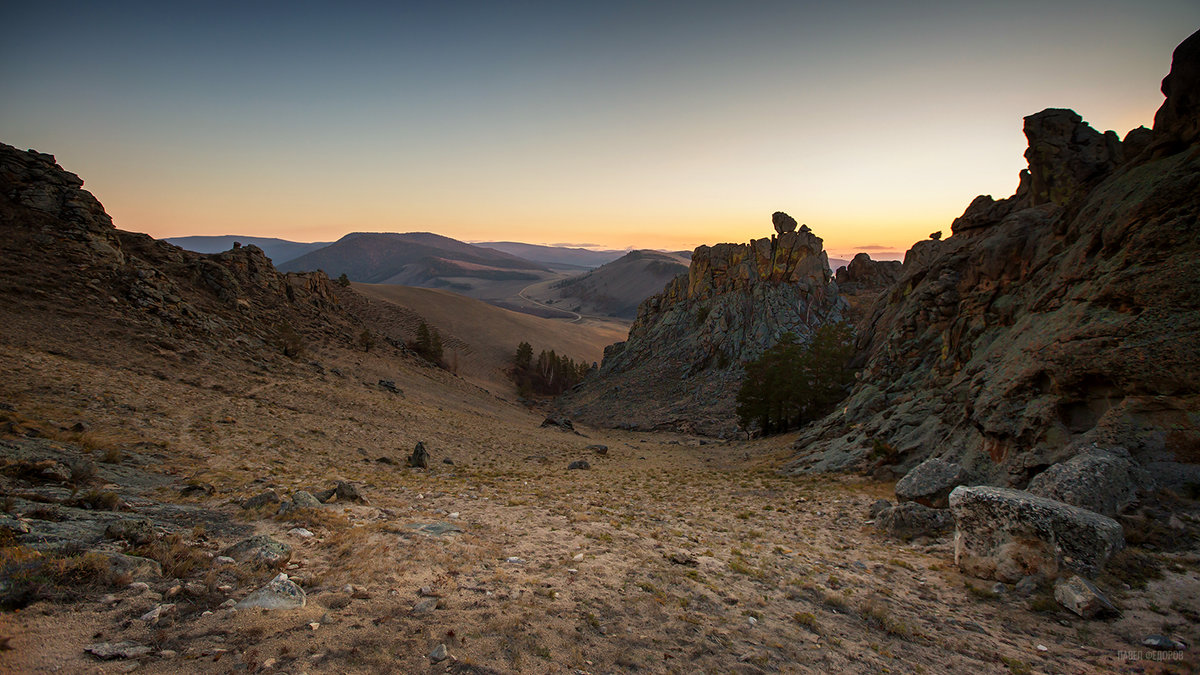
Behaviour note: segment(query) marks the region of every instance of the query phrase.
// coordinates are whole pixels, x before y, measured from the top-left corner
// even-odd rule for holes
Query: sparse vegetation
[[[409,345],[420,357],[440,366],[444,365],[442,360],[444,350],[441,336],[437,328],[431,328],[426,322],[421,321],[418,326],[415,340]]]

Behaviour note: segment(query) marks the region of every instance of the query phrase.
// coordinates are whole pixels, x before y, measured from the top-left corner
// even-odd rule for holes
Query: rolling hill
[[[604,250],[598,251],[580,248],[538,245],[516,242],[480,242],[475,245],[494,249],[551,267],[563,269],[592,269],[616,260],[627,253],[623,250]]]
[[[631,252],[588,273],[555,282],[545,283],[528,289],[527,296],[555,306],[588,314],[632,319],[636,316],[639,304],[646,298],[662,290],[669,281],[678,275],[687,273],[690,253],[682,252],[671,253],[649,250],[640,250]]]
[[[365,283],[386,283],[428,287],[449,286],[446,277],[463,277],[493,280],[537,280],[548,270],[537,264],[503,252],[476,246],[432,233],[350,233],[331,245],[304,255],[279,266],[282,271],[302,271],[323,270],[333,278],[345,273],[350,280]]]

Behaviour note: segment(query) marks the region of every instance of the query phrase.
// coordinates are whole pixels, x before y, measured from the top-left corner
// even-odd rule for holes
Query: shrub
[[[345,273],[341,273],[335,282],[342,287],[346,287],[350,286],[350,281]]]

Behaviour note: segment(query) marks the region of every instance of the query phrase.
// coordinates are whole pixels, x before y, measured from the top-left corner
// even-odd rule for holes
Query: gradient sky
[[[0,142],[51,153],[85,180],[121,228],[160,237],[219,233],[329,241],[351,231],[433,231],[464,240],[496,239],[678,249],[768,235],[771,211],[783,210],[812,227],[834,253],[872,246],[902,250],[935,230],[945,230],[977,194],[1010,195],[1023,165],[1022,117],[1048,107],[1072,107],[1096,128],[1121,133],[1152,121],[1173,48],[1200,26],[1197,1],[915,2],[493,2],[345,4],[49,2],[6,3],[0,54]]]

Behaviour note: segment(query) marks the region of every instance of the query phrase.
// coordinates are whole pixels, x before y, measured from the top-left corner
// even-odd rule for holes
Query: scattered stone
[[[579,553],[574,556],[573,556],[572,560],[577,562],[580,561],[584,560],[585,556],[583,553]]]
[[[290,609],[304,607],[306,603],[306,594],[298,585],[288,579],[286,574],[281,573],[263,587],[255,591],[235,605],[236,609],[262,608],[271,610],[276,609]]]
[[[666,556],[669,561],[675,564],[690,566],[698,566],[698,561],[691,555],[683,551],[675,551]]]
[[[127,659],[134,659],[151,653],[153,649],[133,642],[123,641],[124,642],[112,643],[106,642],[87,645],[85,651],[102,660]]]
[[[997,596],[1001,596],[1006,595],[1009,589],[1007,585],[1001,582],[996,582],[991,588],[992,593]]]
[[[112,552],[101,553],[108,559],[109,569],[114,576],[126,576],[130,578],[158,578],[162,576],[161,564],[154,560],[137,556],[133,556]]]
[[[337,481],[335,488],[335,493],[339,502],[353,501],[366,504],[367,500],[363,497],[356,486],[345,481]]]
[[[421,587],[418,592],[421,597],[429,597],[434,598],[441,597],[441,594],[436,591],[431,587],[425,586],[427,587]]]
[[[148,544],[154,541],[156,537],[152,521],[148,519],[121,519],[112,522],[105,528],[105,536],[112,539],[122,540],[137,546]]]
[[[397,463],[390,457],[385,456],[381,456],[375,460],[378,463],[389,465],[394,465]]]
[[[321,508],[322,504],[312,493],[304,490],[300,490],[293,493],[291,501],[282,505],[279,511],[280,514],[286,514],[299,509],[310,508]]]
[[[1148,483],[1145,473],[1136,467],[1127,451],[1122,448],[1102,449],[1094,444],[1068,460],[1054,465],[1034,477],[1027,488],[1030,493],[1076,506],[1112,517],[1134,503],[1137,499],[1138,485]]]
[[[1148,636],[1142,640],[1142,645],[1149,648],[1162,651],[1183,651],[1187,649],[1187,645],[1182,641],[1174,639],[1164,635],[1155,634]]]
[[[415,468],[428,468],[430,460],[430,456],[423,443],[418,441],[408,461],[409,466]]]
[[[377,384],[382,388],[392,393],[401,394],[402,392],[397,386],[394,381],[380,379]]]
[[[585,450],[589,450],[593,451],[597,455],[604,456],[608,454],[608,446],[600,444],[594,444],[585,447]]]
[[[427,614],[433,612],[437,607],[438,599],[429,597],[421,599],[413,606],[412,613],[415,615]]]
[[[951,493],[949,501],[957,527],[955,538],[955,563],[966,573],[976,577],[1015,582],[1027,575],[1041,573],[1048,577],[1057,576],[1059,569],[1064,568],[1089,576],[1098,574],[1110,557],[1124,546],[1123,530],[1117,522],[1105,516],[1070,505],[1012,489],[986,486],[971,487],[960,486]]]
[[[126,587],[131,591],[138,593],[142,593],[146,592],[150,590],[149,584],[140,581],[131,583]]]
[[[1031,596],[1037,591],[1043,580],[1039,575],[1027,575],[1019,580],[1014,587],[1014,592],[1021,597],[1027,597]]]
[[[282,500],[273,489],[269,489],[264,492],[257,495],[246,500],[242,503],[242,508],[250,510],[264,507],[269,505],[280,504]]]
[[[567,432],[574,432],[575,430],[572,421],[565,417],[556,415],[547,417],[540,426],[540,428],[547,428],[552,427]]]
[[[223,555],[230,557],[239,562],[251,564],[257,566],[276,568],[282,567],[291,559],[292,551],[289,545],[277,541],[266,535],[257,535],[243,540],[224,550]]]
[[[948,510],[931,508],[916,502],[902,502],[879,513],[875,520],[876,527],[892,536],[903,539],[909,539],[924,535],[936,535],[949,531],[954,525],[954,518]]]
[[[313,495],[318,501],[324,504],[330,501],[336,495],[336,488],[330,488],[325,490],[321,490],[316,488],[308,488],[306,491]]]
[[[442,462],[445,464],[450,465],[454,465],[455,463],[451,458],[447,457],[443,458]]]
[[[222,555],[220,556],[216,556],[213,560],[214,564],[221,565],[231,565],[235,563],[235,559],[229,556]]]
[[[1118,610],[1104,594],[1091,582],[1077,575],[1073,575],[1068,579],[1055,585],[1054,594],[1055,600],[1066,608],[1085,619],[1089,619],[1101,614],[1119,614]]]
[[[305,528],[301,528],[297,527],[292,529],[288,531],[288,535],[297,536],[301,538],[310,538],[314,536],[312,532]]]
[[[948,507],[948,496],[955,487],[965,484],[967,480],[967,474],[961,465],[936,458],[930,458],[920,463],[899,480],[895,487],[895,494],[899,502],[914,501],[928,507],[943,508]]]
[[[162,621],[167,620],[177,614],[177,606],[174,604],[160,604],[140,617],[140,620],[147,622],[152,625],[157,625]]]
[[[893,505],[888,499],[879,499],[872,503],[869,509],[869,517],[871,520],[875,520],[885,511],[893,507]]]
[[[434,663],[438,663],[447,659],[448,657],[448,653],[445,644],[439,644],[430,652],[429,657]]]
[[[185,497],[198,496],[209,496],[215,494],[215,487],[208,483],[196,482],[186,485],[180,489],[180,495]]]
[[[511,556],[506,558],[506,562],[512,564],[522,564],[525,562],[522,558],[515,556]]]
[[[577,460],[570,463],[567,470],[590,470],[590,464],[585,460]]]
[[[407,525],[406,527],[426,535],[435,536],[440,536],[448,533],[463,532],[461,528],[453,524],[445,522],[436,522],[432,523],[415,523]]]

